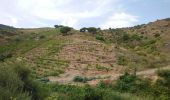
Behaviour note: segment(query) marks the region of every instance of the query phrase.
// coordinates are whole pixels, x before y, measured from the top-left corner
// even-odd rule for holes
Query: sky
[[[158,19],[162,19],[170,17],[170,0],[0,0],[0,24],[3,24],[21,28],[54,27],[52,26],[57,25],[64,25],[76,28],[76,29],[80,29],[82,27],[100,27],[103,29],[109,28],[113,28],[130,27],[135,25],[142,24],[157,20]]]

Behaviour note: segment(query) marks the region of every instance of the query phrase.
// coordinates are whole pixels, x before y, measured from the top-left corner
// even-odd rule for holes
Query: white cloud
[[[67,18],[65,19],[60,23],[63,25],[64,25],[72,27],[78,22],[76,19],[71,18]]]
[[[18,22],[17,18],[11,17],[10,18],[10,19],[13,25],[16,26]]]
[[[124,10],[121,4],[120,3],[121,0],[4,0],[0,5],[0,23],[13,25],[19,27],[35,27],[35,26],[39,27],[48,26],[52,26],[55,24],[61,24],[70,26],[78,28],[83,27],[79,25],[89,26],[90,24],[87,22],[95,23],[93,24],[91,25],[97,26],[98,26],[103,23],[104,20],[108,18],[108,20],[101,26],[105,28],[113,26],[114,27],[118,27],[131,25],[137,19],[135,16],[125,13],[118,13],[120,12],[124,12]],[[3,6],[9,3],[7,2],[13,2],[9,4],[12,9],[8,8],[10,7],[7,7]],[[7,16],[3,17],[5,13]]]
[[[105,29],[106,28],[111,28],[109,27],[114,28],[128,27],[134,25],[134,23],[138,22],[138,16],[136,16],[126,13],[122,12],[120,13],[116,13],[109,17],[107,21],[102,25],[100,26]]]
[[[52,20],[67,20],[69,15],[69,17],[79,20],[77,19],[90,18],[100,16],[107,12],[111,10],[110,6],[116,5],[118,0],[82,0],[18,0],[18,4],[23,11],[31,14],[32,15],[36,16],[43,19]]]

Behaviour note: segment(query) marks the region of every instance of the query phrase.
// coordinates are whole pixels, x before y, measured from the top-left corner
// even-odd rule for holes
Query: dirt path
[[[150,69],[143,71],[137,72],[137,75],[151,75],[155,74],[155,72],[160,68],[153,68],[155,69]],[[162,68],[159,69],[170,69],[170,65]]]
[[[61,75],[59,75],[61,76],[57,78],[55,77],[49,77],[50,81],[53,82],[57,82],[63,84],[69,84],[74,83],[73,80],[75,76],[80,76],[82,75],[82,71],[78,70],[77,70],[71,69],[73,70],[70,70],[65,73]],[[124,74],[116,74],[110,73],[106,73],[102,75],[101,74],[99,75],[95,74],[97,75],[89,76],[86,77],[99,77],[102,79],[91,80],[93,81],[88,81],[88,84],[93,85],[95,85],[102,80],[108,80],[112,81],[116,80],[122,75]],[[150,69],[142,71],[137,72],[137,75],[142,76],[151,76],[156,74],[156,72],[159,68],[154,68],[155,69]],[[160,68],[161,69],[170,69],[170,66],[168,66],[166,67]]]

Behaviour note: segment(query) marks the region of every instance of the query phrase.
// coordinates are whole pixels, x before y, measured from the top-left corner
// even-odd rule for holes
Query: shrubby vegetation
[[[170,21],[170,18],[165,18],[167,19],[163,19],[166,21]]]
[[[155,36],[153,37],[157,37],[156,38],[161,36],[159,35],[161,34],[157,33],[153,35]]]
[[[88,30],[86,29],[88,28],[84,27],[80,29],[80,32],[86,32]]]
[[[65,26],[63,27],[62,28],[61,26],[60,31],[63,35],[63,36],[68,35],[68,32],[70,32],[72,28]]]
[[[127,65],[127,59],[123,56],[119,56],[117,59],[117,64],[120,65]]]
[[[87,78],[85,77],[77,76],[75,77],[74,77],[73,81],[76,82],[81,82],[86,83],[87,82]]]
[[[17,29],[11,26],[7,26],[7,25],[0,24],[0,34],[5,35],[14,35],[15,34]]]
[[[102,35],[98,35],[97,33],[96,38],[96,39],[101,41],[105,41],[104,37]]]
[[[55,94],[53,94],[47,99],[50,100],[55,100],[53,99],[61,100],[140,100],[140,97],[134,96],[133,94],[133,98],[131,97],[132,95],[127,93],[126,94],[120,93],[117,92],[110,88],[106,88],[98,86],[99,87],[92,87],[88,85],[82,86],[78,86],[64,85],[60,85],[56,84],[54,85],[50,85],[50,87],[54,93]],[[147,98],[145,99],[147,100]]]
[[[36,100],[41,100],[45,99],[46,96],[48,96],[48,89],[44,88],[41,84],[34,80],[30,77],[30,72],[27,68],[22,65],[14,65],[12,66],[0,66],[0,99],[3,100]]]
[[[170,96],[170,89],[169,82],[170,70],[159,70],[157,74],[161,77],[154,83],[147,79],[143,79],[136,76],[135,75],[126,73],[120,77],[116,83],[116,84],[111,83],[107,83],[103,81],[100,82],[96,87],[92,87],[88,85],[82,86],[63,85],[55,84],[44,84],[43,86],[49,89],[49,90],[43,88],[41,84],[29,78],[29,70],[26,68],[20,66],[19,68],[17,65],[17,70],[15,66],[15,68],[4,67],[0,67],[1,71],[0,76],[1,81],[0,84],[0,92],[1,94],[0,99],[5,100],[10,99],[21,100],[42,100],[46,97],[48,96],[49,97],[45,99],[47,100],[76,100],[74,99],[83,100],[143,100],[145,97],[145,100],[169,100]],[[78,81],[82,81],[83,77],[77,77]],[[48,95],[48,91],[52,91],[51,92],[50,96]]]
[[[4,62],[5,60],[5,59],[13,57],[12,56],[12,54],[10,53],[2,53],[4,54],[0,54],[0,62]]]
[[[121,45],[132,47],[134,47],[140,44],[141,43],[142,43],[143,36],[138,34],[129,34],[124,31],[120,29],[116,29],[118,30],[114,30],[110,31],[114,33],[112,33],[112,40],[113,42],[118,44]]]
[[[69,35],[69,32],[73,29],[71,27],[60,25],[54,25],[55,28],[59,28],[61,33],[62,33],[63,36]]]
[[[132,28],[138,29],[143,28],[141,27],[145,26],[145,24],[140,24],[142,25],[137,25]]]
[[[64,27],[63,25],[54,25],[55,28],[59,28]]]
[[[85,28],[81,28],[80,31],[81,32],[88,32],[94,34],[96,34],[99,29],[98,29],[94,27],[88,27],[90,28],[83,27]]]
[[[138,95],[149,96],[149,97],[154,99],[155,100],[169,100],[170,98],[170,70],[159,70],[158,72],[158,76],[161,78],[158,78],[156,82],[152,83],[149,79],[143,79],[136,76],[132,74],[125,73],[124,75],[120,77],[115,86],[115,89],[123,93],[124,92],[128,93],[126,92],[132,93]]]
[[[41,100],[45,99],[54,100],[91,100],[132,100],[132,99],[136,100],[141,99],[140,96],[144,98],[149,97],[149,100],[166,100],[170,100],[170,70],[158,70],[158,79],[154,82],[150,80],[139,77],[133,74],[126,73],[119,78],[117,82],[114,83],[110,82],[102,81],[96,86],[76,86],[68,85],[50,84],[47,76],[54,76],[64,72],[61,69],[64,68],[59,66],[66,66],[67,63],[62,61],[50,61],[54,59],[45,60],[49,57],[53,56],[54,53],[57,54],[62,46],[58,45],[63,42],[60,40],[51,40],[55,35],[53,34],[57,31],[42,31],[44,32],[30,34],[31,36],[25,34],[25,37],[29,36],[29,38],[19,37],[15,37],[14,42],[12,41],[11,45],[2,45],[0,49],[0,64],[1,62],[0,71],[0,99],[5,100]],[[153,38],[146,38],[142,35],[137,33],[133,33],[129,34],[122,29],[109,29],[110,34],[102,34],[106,31],[99,31],[99,29],[92,27],[80,29],[80,32],[89,32],[96,35],[93,35],[96,39],[104,42],[109,41],[116,43],[116,46],[122,46],[118,49],[121,50],[122,55],[118,56],[117,63],[125,66],[129,65],[129,62],[138,62],[133,64],[137,67],[139,63],[142,64],[148,68],[149,66],[154,67],[162,61],[165,61],[162,55],[162,59],[159,52],[157,49],[158,42],[160,38],[160,33],[156,33]],[[40,45],[48,48],[48,56],[46,55],[35,58],[35,60],[38,60],[38,67],[33,67],[33,72],[31,73],[29,69],[22,64],[16,65],[8,64],[7,59],[13,57],[16,51],[19,60],[24,59],[23,55],[29,51]],[[79,82],[86,83],[91,80],[100,79],[97,77],[89,77],[77,76],[73,79],[74,83]],[[63,35],[69,35],[72,28],[65,26],[59,25],[55,25],[55,28],[58,28]],[[97,65],[96,68],[98,70],[105,70],[107,71],[111,69],[104,66]],[[2,37],[1,31],[4,34],[12,32],[11,29],[13,27],[8,27],[9,29],[7,29],[0,31]],[[136,26],[137,30],[144,26]],[[32,40],[38,37],[40,41]],[[16,59],[13,61],[8,63],[14,63]],[[38,80],[32,78],[40,78]],[[133,56],[132,54],[136,55],[137,57]],[[123,50],[126,53],[122,53]],[[45,59],[39,59],[43,57]],[[40,65],[41,67],[43,70],[40,69]],[[32,64],[37,64],[36,62]],[[60,68],[58,71],[57,68]],[[46,40],[47,42],[43,42]],[[32,73],[35,75],[34,77]]]

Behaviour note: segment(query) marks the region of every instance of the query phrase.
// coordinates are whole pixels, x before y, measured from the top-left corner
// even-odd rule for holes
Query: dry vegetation
[[[113,29],[104,30],[96,29],[92,27],[88,28],[83,28],[84,30],[80,32],[69,27],[65,28],[69,30],[65,30],[62,28],[63,32],[59,32],[63,26],[57,27],[56,29],[52,28],[24,29],[12,29],[8,28],[1,31],[0,36],[0,66],[7,66],[7,67],[19,64],[24,64],[25,66],[29,66],[30,72],[30,77],[43,83],[60,83],[53,85],[45,84],[45,88],[46,87],[50,88],[53,92],[48,99],[50,100],[54,97],[69,99],[64,97],[64,96],[68,97],[80,92],[80,94],[72,96],[75,100],[76,96],[80,97],[85,98],[91,95],[97,96],[93,98],[100,98],[101,94],[105,93],[106,94],[110,93],[112,94],[102,96],[107,99],[110,96],[117,97],[121,100],[127,99],[132,95],[128,94],[121,94],[111,91],[134,93],[134,91],[139,91],[139,94],[134,95],[148,95],[142,92],[148,93],[153,97],[155,96],[147,89],[150,89],[156,93],[160,94],[159,97],[160,99],[169,100],[169,84],[168,86],[169,78],[169,72],[167,71],[170,67],[169,68],[170,54],[170,21],[164,20],[160,20],[144,25],[139,25],[131,28]],[[94,85],[100,87],[98,88],[86,87],[86,84]],[[161,71],[156,74],[158,68],[166,70],[162,72]],[[74,85],[79,85],[83,87],[66,86],[69,84]],[[92,91],[90,95],[86,90],[89,89]],[[145,90],[138,90],[145,86],[150,86],[142,89]],[[65,95],[65,93],[68,88],[69,93]],[[156,89],[160,88],[161,92]],[[62,88],[55,88],[60,86]],[[163,83],[163,86],[159,85]],[[29,95],[28,98],[32,98]],[[11,71],[7,69],[4,70]],[[17,77],[17,73],[15,73]]]

